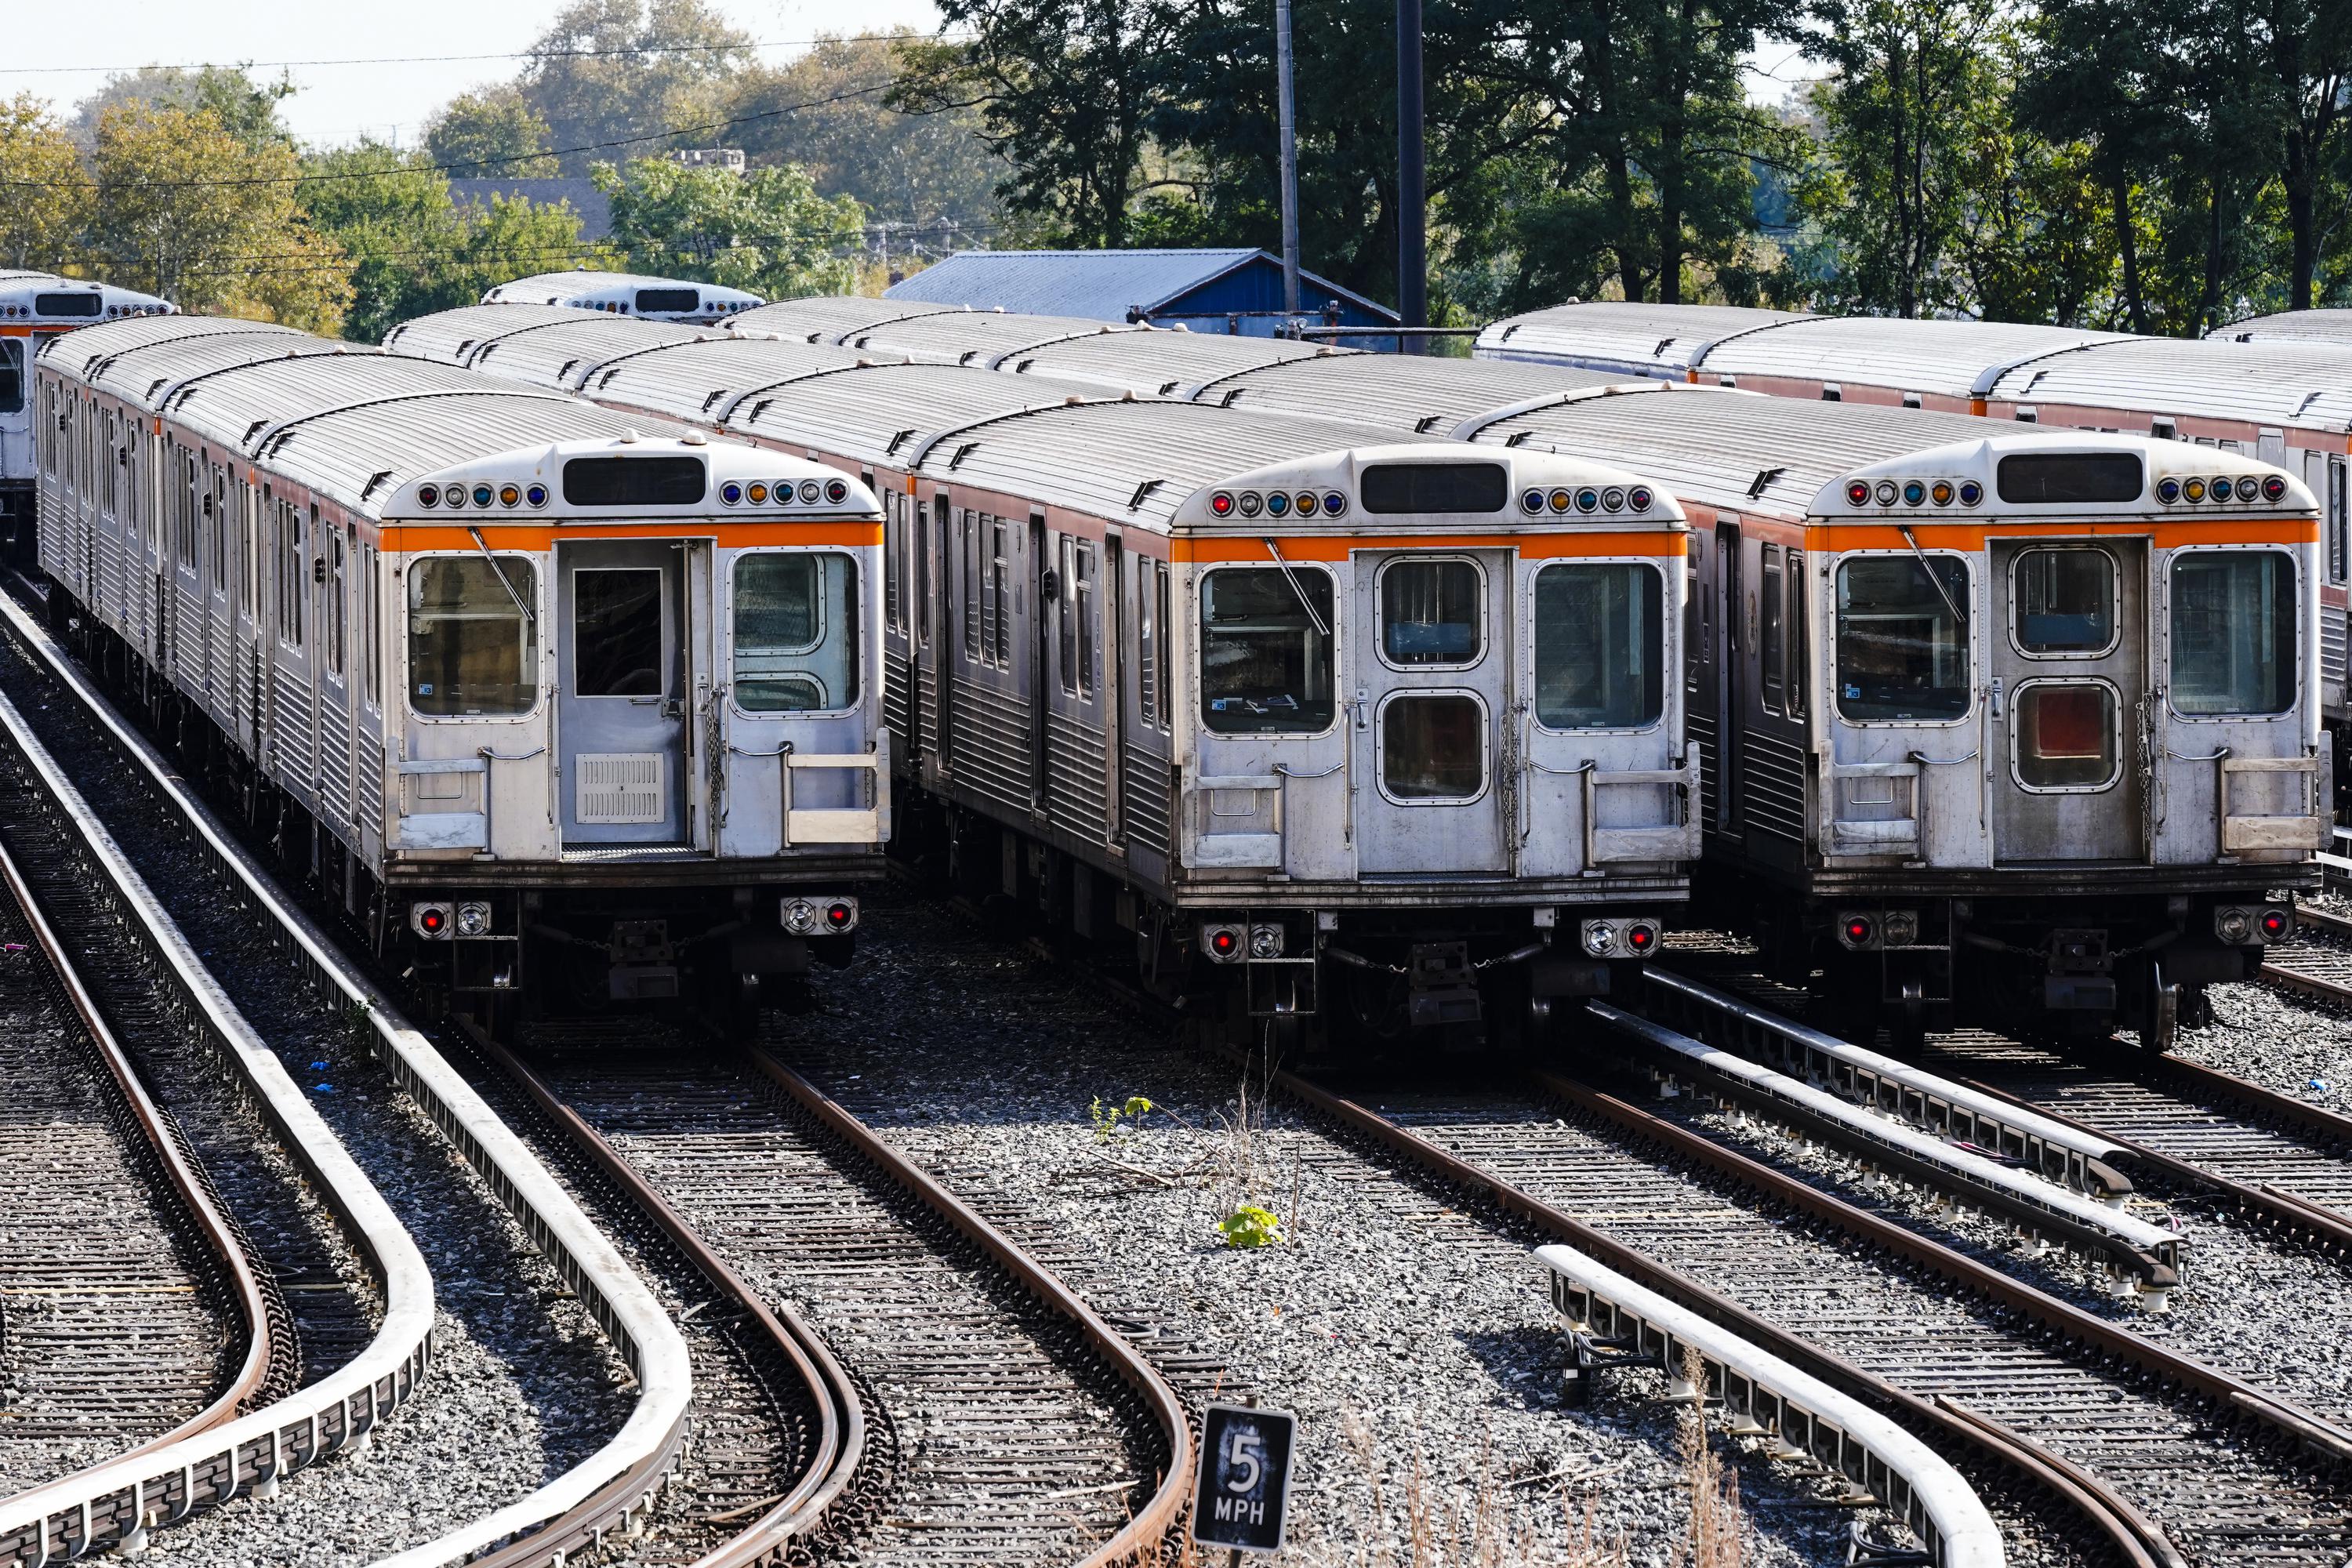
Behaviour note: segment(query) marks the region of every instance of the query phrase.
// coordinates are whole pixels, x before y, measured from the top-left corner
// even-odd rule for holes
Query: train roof
[[[771,303],[726,318],[723,326],[745,335],[792,338],[808,342],[838,342],[844,335],[880,324],[945,313],[971,313],[969,307],[856,296],[805,297]]]
[[[1291,341],[1161,328],[1144,331],[1097,333],[1049,342],[998,359],[998,369],[1091,382],[1157,395],[1188,395],[1199,387],[1251,370],[1303,360],[1360,355],[1360,351]]]
[[[2002,400],[2125,409],[2165,416],[2217,418],[2341,433],[2352,429],[2352,345],[2284,340],[2239,342],[2126,337],[2097,345],[2094,351],[2053,355],[2016,366],[1995,381],[1989,394]]]
[[[655,347],[691,343],[713,334],[716,330],[648,320],[574,313],[571,321],[509,334],[478,344],[462,363],[470,368],[570,390],[614,360]]]
[[[1528,358],[1653,376],[1679,377],[1710,344],[1737,333],[1803,318],[1790,311],[1726,306],[1671,306],[1616,301],[1572,302],[1497,321],[1486,328],[1475,341],[1474,352],[1481,358]]]
[[[747,396],[810,375],[873,363],[853,350],[782,340],[712,337],[691,342],[650,346],[644,352],[621,358],[582,383],[585,394],[657,410],[686,421],[721,424]]]
[[[1201,498],[1213,489],[1293,474],[1310,486],[1340,483],[1352,489],[1360,468],[1381,461],[1401,459],[1474,461],[1494,456],[1459,443],[1329,420],[1292,417],[1270,419],[1200,403],[1123,398],[1044,405],[933,437],[916,470],[926,481],[993,490],[1112,521],[1166,530],[1177,521],[1220,526]],[[1512,484],[1639,483],[1652,476],[1549,452],[1509,457]],[[1566,520],[1576,525],[1664,527],[1680,520],[1680,510],[1670,498],[1660,494],[1638,520],[1626,516]],[[1495,514],[1502,527],[1526,526],[1516,511]],[[1234,521],[1235,532],[1261,533],[1266,523]]]
[[[2251,318],[2214,330],[2208,338],[2241,342],[2282,340],[2297,340],[2352,346],[2352,310],[2338,307],[2284,311]]]
[[[764,304],[763,297],[748,291],[696,280],[624,273],[572,270],[532,275],[494,287],[484,293],[482,303],[531,303],[663,317],[689,316],[709,320]],[[692,295],[690,304],[679,296]]]
[[[509,303],[460,307],[414,318],[393,328],[383,338],[383,347],[389,351],[440,360],[446,363],[462,363],[476,348],[515,333],[577,323],[583,313],[569,307]]]
[[[71,326],[81,323],[176,313],[176,307],[162,298],[93,280],[75,279],[36,270],[0,271],[0,323]]]
[[[837,342],[872,353],[887,353],[935,363],[973,364],[990,368],[1008,356],[1072,339],[1108,334],[1136,334],[1147,329],[1089,319],[1022,315],[991,311],[945,312],[880,324],[841,334]]]
[[[1681,384],[1648,381],[1576,367],[1369,353],[1297,359],[1231,374],[1197,391],[1195,398],[1248,410],[1345,416],[1429,434],[1448,435],[1465,423],[1542,399],[1634,391],[1680,395],[1693,391]]]
[[[1017,378],[969,366],[902,363],[860,366],[796,379],[750,399],[729,423],[729,428],[786,445],[829,453],[863,463],[905,468],[926,437],[1034,406],[1103,395],[1099,388],[1038,378]]]
[[[1728,337],[1706,349],[1694,364],[1699,378],[1761,376],[1834,382],[1845,380],[1905,392],[1961,399],[1988,396],[1992,382],[2010,367],[2024,361],[2098,346],[2136,342],[2126,334],[2016,323],[1867,317],[1802,316]]]
[[[144,404],[186,375],[290,353],[325,352],[335,346],[357,355],[377,352],[359,345],[332,345],[290,328],[233,318],[174,316],[133,318],[87,328],[45,343],[38,362],[126,401]]]

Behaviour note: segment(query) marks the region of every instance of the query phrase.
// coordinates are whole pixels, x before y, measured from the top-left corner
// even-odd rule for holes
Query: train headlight
[[[1265,505],[1264,498],[1256,491],[1244,491],[1237,498],[1236,504],[1241,515],[1245,518],[1255,518],[1259,515]]]
[[[1852,951],[1866,951],[1878,946],[1880,934],[1877,920],[1870,914],[1856,912],[1841,914],[1838,920],[1838,937],[1842,945]]]
[[[1586,921],[1580,924],[1580,942],[1585,951],[1593,957],[1601,958],[1612,956],[1616,948],[1618,941],[1617,929],[1613,922],[1606,921]]]
[[[468,901],[457,904],[455,913],[455,924],[457,936],[478,937],[488,935],[491,926],[491,906],[486,901]]]
[[[2253,476],[2245,476],[2236,481],[2236,489],[2238,499],[2242,501],[2251,502],[2257,499],[2260,489],[2259,481]]]
[[[1918,914],[1914,910],[1889,910],[1882,918],[1882,943],[1888,947],[1906,947],[1916,944],[1918,939],[1919,926]]]
[[[1899,492],[1896,485],[1891,480],[1879,482],[1875,489],[1875,499],[1880,506],[1892,506],[1897,500]]]
[[[2222,906],[2214,910],[2213,926],[2216,938],[2226,946],[2245,946],[2255,942],[2257,928],[2253,910],[2240,906]]]
[[[2287,481],[2283,476],[2270,475],[2262,480],[2262,492],[2264,498],[2274,503],[2283,500],[2287,493]]]
[[[412,904],[410,918],[411,930],[420,937],[429,941],[450,940],[454,921],[454,912],[450,903],[434,901]]]
[[[1625,500],[1624,492],[1621,489],[1612,488],[1602,492],[1601,504],[1605,510],[1617,511],[1623,510]]]
[[[1249,953],[1253,959],[1272,959],[1281,957],[1285,948],[1285,931],[1279,924],[1257,924],[1251,926],[1249,933]]]
[[[782,908],[782,922],[785,930],[793,934],[803,936],[813,934],[820,928],[821,915],[817,902],[804,899],[791,899],[783,901]]]
[[[813,505],[818,502],[822,492],[822,488],[817,480],[812,479],[802,481],[798,488],[801,500],[805,504]]]
[[[1201,936],[1202,950],[1213,963],[1226,963],[1238,962],[1244,953],[1246,936],[1243,926],[1227,923],[1212,923],[1202,925]]]

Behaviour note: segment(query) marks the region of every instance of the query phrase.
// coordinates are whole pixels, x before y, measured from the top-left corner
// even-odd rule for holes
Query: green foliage
[[[1279,1243],[1282,1239],[1281,1221],[1273,1212],[1253,1204],[1244,1204],[1215,1225],[1214,1229],[1231,1249],[1254,1249]]]
[[[437,113],[426,128],[425,145],[430,160],[452,178],[544,178],[557,174],[556,160],[547,155],[551,130],[513,87],[500,87],[457,96]]]
[[[1147,1097],[1129,1097],[1123,1104],[1107,1106],[1098,1096],[1090,1105],[1090,1115],[1097,1142],[1108,1143],[1111,1141],[1122,1118],[1133,1124],[1155,1108]]]
[[[730,26],[707,0],[578,0],[562,11],[535,43],[531,63],[515,85],[521,100],[549,131],[564,175],[583,176],[596,162],[620,162],[682,146],[712,145],[722,132],[654,134],[724,118],[718,110],[727,77],[751,61],[750,37]]]
[[[95,146],[100,122],[109,110],[136,109],[209,113],[224,131],[248,148],[258,151],[274,146],[292,150],[295,140],[278,117],[278,104],[298,89],[291,77],[283,73],[274,81],[257,80],[245,67],[205,67],[194,69],[152,66],[110,76],[103,86],[77,106],[74,127],[84,146]]]
[[[0,201],[0,264],[19,268],[55,265],[74,252],[79,237],[90,221],[94,191],[70,132],[52,115],[47,103],[27,94],[0,102],[0,179],[7,179],[6,199]]]
[[[599,163],[591,175],[610,199],[614,244],[625,253],[630,267],[661,275],[689,277],[778,299],[847,291],[856,276],[854,257],[863,242],[863,211],[854,197],[820,197],[807,174],[795,167],[764,167],[739,174],[716,166],[691,167],[659,159],[638,159],[623,167]]]

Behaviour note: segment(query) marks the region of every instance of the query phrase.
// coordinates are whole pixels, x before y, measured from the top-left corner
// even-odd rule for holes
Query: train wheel
[[[2138,1037],[2143,1047],[2155,1054],[2167,1053],[2176,1042],[2181,1010],[2181,987],[2168,979],[2160,963],[2151,961]]]

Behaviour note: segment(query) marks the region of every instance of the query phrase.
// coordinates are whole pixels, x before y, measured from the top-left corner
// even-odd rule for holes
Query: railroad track
[[[214,1427],[287,1383],[298,1348],[284,1301],[168,1116],[158,1107],[64,942],[36,902],[15,857],[0,847],[0,1082],[7,1085],[7,1111],[0,1121],[0,1224],[12,1237],[0,1254],[0,1497]]]
[[[552,1029],[525,1062],[498,1051],[499,1063],[694,1261],[736,1314],[766,1312],[819,1375],[807,1389],[814,1440],[797,1473],[735,1489],[777,1489],[753,1503],[688,1502],[686,1512],[736,1526],[706,1562],[740,1563],[806,1536],[805,1551],[870,1563],[1113,1563],[1155,1556],[1178,1519],[1189,1480],[1191,1436],[1176,1394],[1127,1342],[1031,1256],[803,1079],[763,1052],[583,1053]]]
[[[1480,1188],[1504,1207],[1904,1420],[1987,1477],[2000,1471],[2039,1488],[2035,1502],[1992,1494],[2015,1560],[2033,1560],[2031,1534],[2061,1499],[2074,1546],[2098,1561],[2340,1564],[2352,1550],[2352,1520],[2329,1485],[2293,1457],[2280,1427],[2252,1432],[2210,1372],[2145,1342],[2127,1348],[2115,1328],[1584,1080],[1549,1073],[1531,1085],[1443,1095],[1383,1089],[1377,1110],[1293,1075],[1276,1074],[1281,1088],[1441,1177]]]

